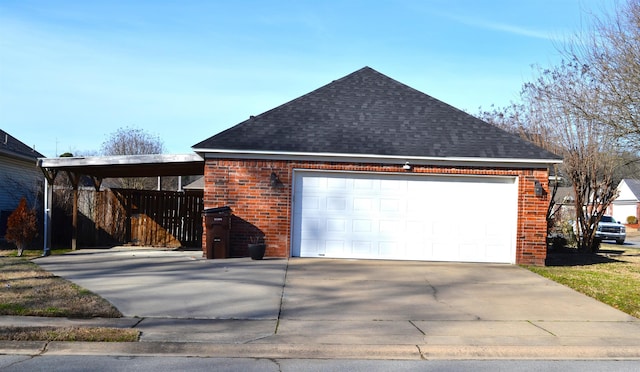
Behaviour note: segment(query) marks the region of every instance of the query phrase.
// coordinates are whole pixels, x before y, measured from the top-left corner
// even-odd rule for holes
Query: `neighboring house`
[[[617,189],[619,193],[618,197],[614,200],[611,207],[612,215],[616,220],[622,223],[627,223],[627,219],[629,216],[633,216],[640,220],[640,179],[624,179],[618,184]]]
[[[42,192],[42,183],[44,178],[42,173],[36,165],[36,161],[38,157],[43,157],[43,155],[18,140],[0,128],[0,240],[4,240],[7,218],[18,205],[21,198],[26,197],[29,207],[34,207],[37,203],[38,194]]]
[[[572,186],[562,186],[557,189],[554,200],[555,204],[554,211],[557,218],[565,220],[575,220],[575,195],[574,190]]]
[[[203,177],[199,177],[192,182],[184,186],[183,187],[184,190],[204,190],[204,177],[202,176]]]
[[[233,214],[230,240],[232,256],[246,255],[246,243],[252,238],[264,236],[268,256],[283,257],[287,256],[513,263],[543,265],[546,257],[546,219],[549,165],[562,162],[560,157],[369,68],[365,67],[303,96],[240,123],[193,146],[194,150],[205,159],[204,182],[204,208],[230,206]],[[210,238],[204,233],[203,249]]]

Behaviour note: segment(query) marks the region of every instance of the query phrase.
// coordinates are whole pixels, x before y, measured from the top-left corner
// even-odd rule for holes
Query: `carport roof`
[[[104,156],[78,157],[38,158],[37,165],[47,172],[66,171],[99,178],[142,177],[199,175],[204,174],[204,160],[196,154],[155,154],[150,155]]]

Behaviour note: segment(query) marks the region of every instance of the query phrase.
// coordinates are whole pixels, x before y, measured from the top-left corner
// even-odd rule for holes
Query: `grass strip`
[[[7,341],[67,341],[90,342],[136,342],[139,340],[140,332],[134,329],[110,328],[100,327],[2,327],[0,330],[0,340]]]

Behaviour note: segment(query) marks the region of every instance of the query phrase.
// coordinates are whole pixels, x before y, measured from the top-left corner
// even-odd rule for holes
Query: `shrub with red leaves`
[[[37,219],[35,210],[27,208],[27,203],[25,198],[23,196],[18,206],[11,214],[8,218],[5,239],[9,242],[14,243],[18,249],[18,256],[22,256],[23,252],[26,247],[35,237],[37,233]]]

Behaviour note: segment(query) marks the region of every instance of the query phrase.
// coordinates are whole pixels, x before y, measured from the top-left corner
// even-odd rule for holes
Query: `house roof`
[[[569,187],[563,186],[565,187],[558,187],[558,188],[554,197],[554,202],[558,204],[565,204],[572,205],[574,202],[575,198],[575,194],[574,190],[572,186],[567,186]]]
[[[204,181],[204,176],[198,178],[194,181],[184,186],[183,185],[183,189],[188,190],[204,190],[205,186]]]
[[[0,129],[0,155],[2,155],[26,161],[33,161],[34,165],[37,158],[45,156],[41,154],[9,134],[5,130]]]
[[[624,182],[636,198],[638,200],[640,200],[640,179],[624,179],[620,182]]]
[[[382,157],[437,158],[530,159],[550,163],[560,163],[560,157],[497,127],[487,123],[430,96],[386,76],[369,67],[365,67],[357,71],[287,103],[242,122],[193,146],[196,152],[209,153],[298,154],[339,154],[343,156],[373,155]]]

